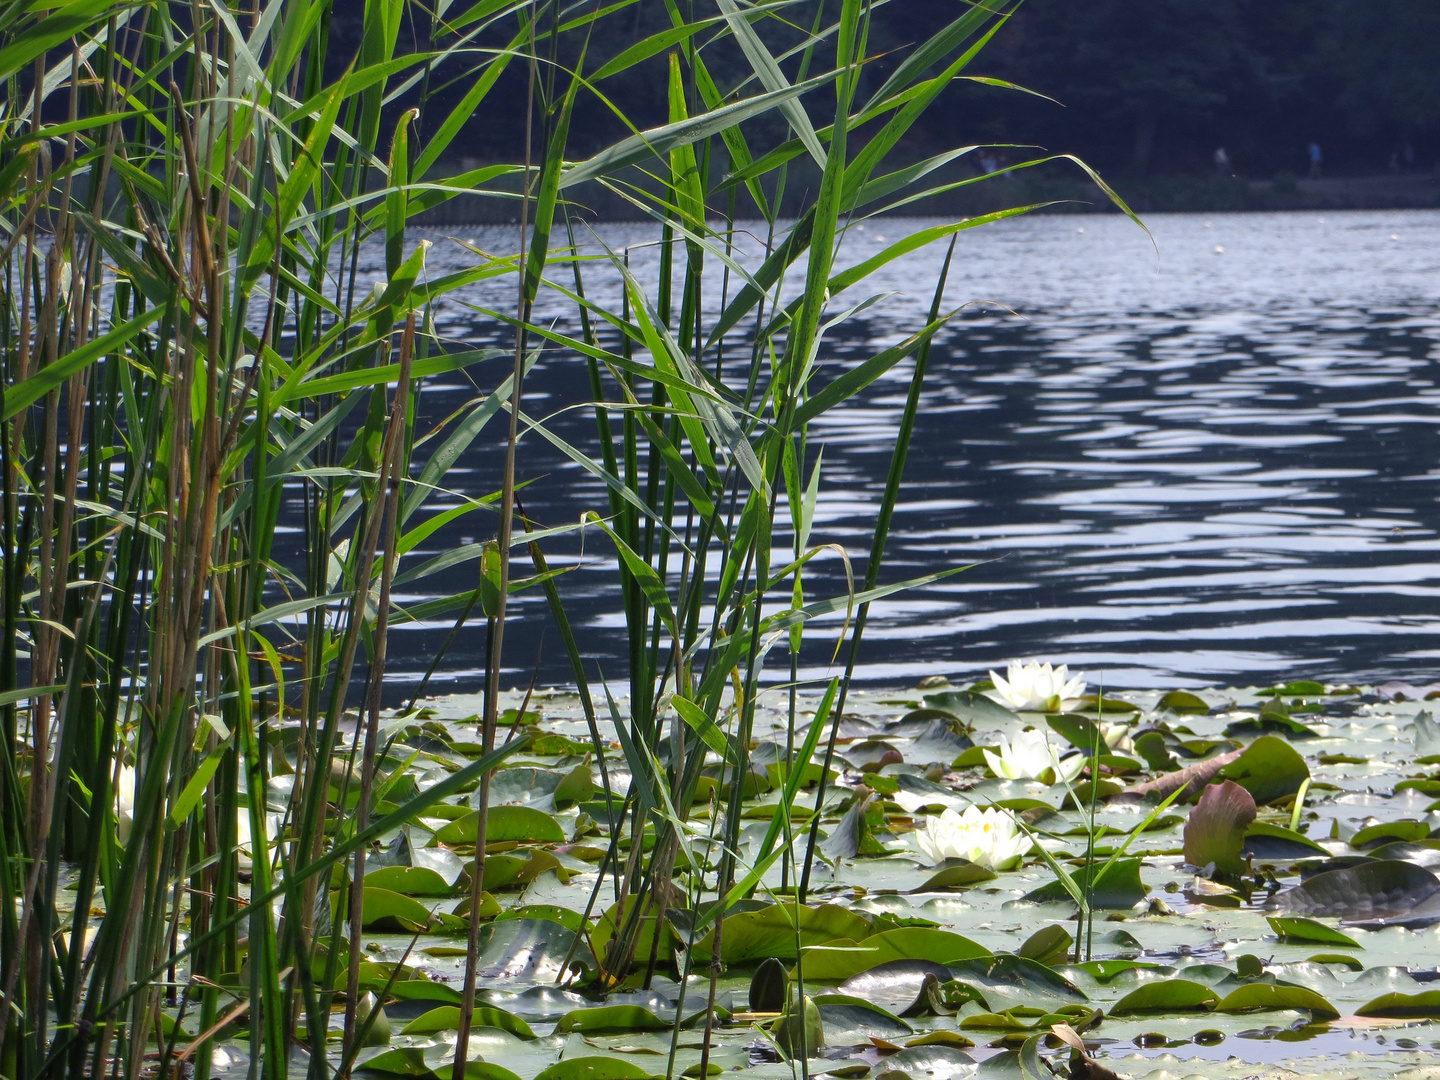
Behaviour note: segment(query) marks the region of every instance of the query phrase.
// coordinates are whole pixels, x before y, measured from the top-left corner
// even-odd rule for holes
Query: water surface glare
[[[1440,283],[1440,211],[1150,216],[1154,240],[1120,216],[1050,216],[1015,220],[961,234],[946,306],[972,305],[938,338],[882,583],[974,561],[981,566],[872,608],[859,675],[868,682],[898,683],[930,674],[974,675],[1016,656],[1068,661],[1108,687],[1238,685],[1297,677],[1352,681],[1432,681],[1440,658],[1440,571],[1435,509],[1440,472],[1437,287]],[[861,571],[910,374],[908,363],[812,427],[812,450],[824,447],[821,494],[811,543],[843,545]],[[867,292],[893,294],[828,333],[821,351],[820,383],[922,325],[944,249],[933,244],[868,281]],[[586,653],[613,683],[625,679],[622,621],[609,544],[594,532],[551,545],[554,564],[579,564],[559,584]],[[605,509],[602,486],[534,436],[521,452],[524,509],[546,526],[574,522],[583,508]],[[569,667],[538,590],[521,594],[507,635],[506,666],[523,682],[538,660],[541,683],[570,682]],[[545,353],[527,386],[526,412],[545,417],[590,397],[583,366],[573,355]],[[397,693],[422,673],[450,625],[441,619],[396,630],[390,652]],[[498,423],[451,479],[474,496],[499,487]],[[931,221],[886,219],[849,232],[840,263],[855,262]],[[480,665],[480,630],[463,631],[434,689],[474,689]],[[505,343],[493,323],[450,299],[437,313],[443,332],[474,343]],[[840,617],[812,624],[802,670],[810,678],[825,675]],[[825,554],[810,565],[806,595],[817,598],[844,591],[841,559]],[[593,450],[594,421],[579,409],[553,418],[563,436]],[[597,234],[615,249],[654,237],[646,225],[606,225]],[[494,524],[477,521],[436,534],[429,551],[480,537]],[[438,390],[433,412],[440,417],[476,393],[460,379]],[[415,581],[411,601],[469,586],[471,563],[437,586]],[[436,234],[432,273],[471,258]],[[466,236],[488,251],[513,238],[487,229]],[[509,309],[509,287],[467,297]],[[654,249],[635,248],[637,273],[654,275]],[[586,285],[593,295],[615,295],[603,274]],[[500,376],[487,369],[474,378],[487,391]],[[769,660],[776,678],[787,669],[780,649]],[[542,304],[537,317],[569,319]]]

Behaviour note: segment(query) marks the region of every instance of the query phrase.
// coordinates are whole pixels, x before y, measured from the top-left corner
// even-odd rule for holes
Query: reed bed
[[[948,322],[941,277],[923,330],[841,371],[826,363],[826,333],[864,302],[866,276],[921,245],[945,241],[1028,207],[933,227],[852,266],[841,257],[850,225],[977,177],[934,179],[972,147],[917,162],[898,157],[904,140],[1005,22],[1012,5],[957,5],[954,21],[873,73],[868,31],[897,8],[871,2],[666,4],[672,26],[608,56],[587,49],[594,29],[639,2],[365,0],[363,37],[354,56],[334,57],[329,0],[227,4],[76,0],[0,10],[0,227],[5,295],[0,311],[0,545],[4,565],[0,634],[0,1075],[209,1077],[215,1038],[248,1036],[253,1075],[347,1075],[375,1020],[363,1007],[362,881],[376,841],[458,792],[480,785],[456,1078],[464,1074],[485,874],[487,786],[496,766],[526,744],[504,728],[497,694],[509,592],[521,585],[544,589],[591,724],[619,922],[600,960],[599,991],[647,978],[636,951],[661,906],[693,909],[692,935],[723,934],[723,915],[776,859],[804,905],[818,833],[790,821],[800,773],[781,762],[787,801],[758,864],[733,859],[761,670],[794,662],[811,619],[846,611],[846,636],[816,724],[790,723],[795,762],[832,751],[870,601],[939,577],[884,582],[880,567],[934,335]],[[809,426],[902,364],[911,384],[868,560],[848,596],[813,597],[804,580],[822,459]],[[407,619],[483,620],[489,648],[479,744],[438,783],[416,788],[406,719],[382,708],[388,629]],[[599,682],[581,661],[584,633],[565,618],[565,579],[546,565],[547,537],[586,526],[614,545],[630,664]],[[434,275],[413,219],[454,199],[509,199],[518,222],[513,249]],[[668,84],[669,118],[583,159],[568,153],[574,107],[637,65]],[[516,511],[524,440],[547,440],[603,482],[609,498],[578,523],[532,523]],[[590,252],[574,198],[602,184],[654,221],[663,264],[654,287],[628,273],[623,252]],[[564,356],[591,386],[596,440],[571,446],[525,409],[524,375],[541,351]],[[457,170],[457,139],[499,84],[519,77],[528,88],[528,142],[512,163]],[[481,312],[513,336],[505,350],[474,350],[436,330],[433,305],[493,281],[508,281],[513,304]],[[436,429],[416,423],[428,380],[463,369],[484,391]],[[708,758],[723,760],[710,858],[690,849],[686,828]],[[502,488],[482,497],[452,492],[448,470],[480,450],[504,457]],[[811,161],[821,179],[801,215],[781,221],[775,211],[795,160]],[[633,785],[611,792],[598,720],[614,721]],[[461,576],[463,588],[420,606],[395,603],[396,586]],[[758,219],[767,255],[748,265],[732,253],[737,217]],[[426,538],[467,514],[484,541],[436,553]],[[600,267],[625,279],[618,309],[587,300],[585,277]],[[568,298],[570,324],[530,320],[541,292]],[[366,245],[384,247],[385,279],[371,289],[358,268]],[[713,55],[741,58],[748,71],[732,86],[710,75]],[[464,92],[442,110],[432,89],[443,82]]]

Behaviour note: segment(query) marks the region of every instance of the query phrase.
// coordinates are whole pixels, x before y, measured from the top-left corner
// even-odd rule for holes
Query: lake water
[[[1440,352],[1440,211],[1150,216],[1152,238],[1118,215],[1022,218],[960,234],[946,305],[972,304],[938,341],[882,582],[981,560],[974,570],[873,607],[858,675],[869,683],[903,683],[926,675],[975,676],[1018,656],[1067,662],[1106,687],[1239,685],[1298,679],[1431,682],[1440,668],[1440,570],[1436,499],[1440,492]],[[860,561],[868,542],[910,373],[908,364],[814,427],[814,445],[824,445],[821,501],[811,542],[841,544]],[[822,381],[922,324],[944,248],[930,247],[868,282],[870,292],[895,292],[826,338]],[[552,543],[552,562],[579,564],[559,585],[594,668],[622,685],[624,641],[611,549],[597,531],[583,541]],[[574,522],[583,508],[605,508],[602,488],[534,437],[521,444],[525,510],[547,526]],[[539,591],[520,595],[506,638],[507,683],[571,681],[570,671]],[[526,388],[526,408],[581,445],[593,445],[593,423],[584,411],[558,412],[589,397],[581,363],[555,350],[543,356]],[[392,631],[391,689],[413,686],[450,627],[442,621]],[[462,632],[430,690],[473,690],[481,677],[481,632],[475,626]],[[450,479],[474,496],[498,488],[500,424]],[[929,221],[885,219],[848,234],[840,263],[854,262]],[[438,310],[440,327],[459,341],[505,344],[508,336],[452,300]],[[443,415],[503,377],[501,365],[432,387],[432,414]],[[654,276],[653,229],[612,224],[598,233],[613,248],[630,245],[637,274]],[[815,598],[844,592],[841,561],[814,561],[807,588]],[[823,677],[839,621],[812,629],[818,647],[804,655],[806,676]],[[474,261],[436,230],[432,270]],[[465,236],[485,250],[512,248],[514,231],[478,230]],[[437,535],[431,551],[484,536],[481,523]],[[509,287],[470,294],[474,302],[513,308]],[[435,589],[452,593],[474,579],[468,565]],[[596,277],[587,288],[602,295],[614,285]],[[570,317],[542,305],[537,318]]]

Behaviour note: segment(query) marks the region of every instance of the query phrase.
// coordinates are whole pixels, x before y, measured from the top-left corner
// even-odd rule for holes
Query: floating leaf
[[[1440,991],[1432,990],[1414,994],[1406,994],[1394,992],[1381,995],[1356,1010],[1356,1015],[1370,1017],[1395,1018],[1440,1018]]]
[[[1213,863],[1217,871],[1235,876],[1244,870],[1243,842],[1246,829],[1256,818],[1256,804],[1249,791],[1233,781],[1227,780],[1206,787],[1191,812],[1184,831],[1184,859],[1192,867],[1203,868]]]
[[[1066,927],[1058,923],[1052,923],[1038,930],[1029,937],[1015,950],[1017,955],[1050,966],[1067,958],[1074,940]]]
[[[362,893],[362,926],[367,929],[405,932],[421,931],[429,928],[434,920],[430,909],[415,899],[384,888],[371,887],[367,884]]]
[[[525,1040],[535,1039],[535,1033],[525,1021],[502,1009],[488,1006],[476,1005],[472,1014],[472,1027],[498,1029]],[[422,1035],[457,1029],[460,1021],[461,1009],[455,1006],[447,1005],[431,1009],[406,1025],[401,1033],[405,1035]]]
[[[486,844],[508,841],[523,842],[561,843],[566,839],[563,830],[552,815],[528,806],[490,806],[487,817]],[[478,832],[479,811],[475,811],[447,824],[436,833],[436,840],[443,844],[476,843]]]
[[[651,1080],[651,1075],[631,1060],[605,1056],[582,1056],[560,1060],[537,1073],[535,1080]]]
[[[1219,1004],[1219,996],[1209,987],[1191,980],[1175,978],[1143,984],[1123,997],[1110,1008],[1110,1015],[1117,1016],[1158,1013],[1210,1012]]]
[[[1160,732],[1151,730],[1133,738],[1134,749],[1144,760],[1150,769],[1157,772],[1168,772],[1178,768],[1178,763],[1169,750],[1164,737]]]
[[[941,864],[939,869],[920,886],[910,892],[915,893],[935,892],[962,888],[986,881],[994,880],[997,876],[994,871],[979,864],[962,859],[950,859]]]
[[[608,1005],[574,1010],[559,1019],[555,1030],[555,1034],[567,1034],[573,1031],[585,1034],[595,1034],[668,1029],[671,1025],[650,1010],[638,1005]]]
[[[1237,1013],[1291,1009],[1307,1010],[1318,1020],[1339,1019],[1340,1013],[1332,1004],[1319,994],[1304,987],[1264,982],[1254,982],[1236,989],[1224,997],[1216,1007],[1216,1012]]]
[[[791,998],[786,1011],[774,1024],[771,1034],[780,1050],[790,1058],[812,1056],[816,1048],[825,1045],[825,1037],[823,1017],[816,1003],[808,995],[798,1001],[798,995]]]
[[[914,1029],[911,1025],[886,1009],[865,999],[837,993],[814,995],[813,1002],[818,1008],[827,1033],[850,1031],[861,1031],[868,1035],[892,1036],[913,1033]]]
[[[927,975],[943,983],[951,978],[950,971],[945,965],[922,959],[891,960],[849,978],[838,987],[838,993],[870,1002],[898,1015],[909,1012],[920,1001]]]
[[[1102,870],[1092,886],[1090,900],[1091,908],[1103,910],[1122,910],[1131,908],[1145,898],[1149,890],[1140,878],[1141,858],[1118,860]],[[1071,900],[1070,894],[1059,881],[1054,881],[1025,895],[1024,900],[1040,903],[1056,903]],[[1083,886],[1083,871],[1071,875]]]
[[[1088,1002],[1088,998],[1077,986],[1052,969],[1035,961],[1010,954],[999,954],[988,960],[978,959],[948,965],[959,980],[979,988],[990,1008],[1006,1008],[1016,1005],[1034,1005],[1050,1008],[1058,1001],[1063,1004]]]
[[[1328,855],[1327,849],[1300,833],[1269,822],[1252,822],[1245,831],[1243,850],[1245,854],[1262,859],[1288,859],[1308,857],[1318,854]]]
[[[871,935],[858,942],[850,941],[805,948],[803,969],[806,979],[823,982],[842,981],[886,962],[898,960],[928,960],[938,964],[992,957],[990,951],[967,938],[946,930],[922,927],[899,927]],[[725,934],[728,942],[729,923],[727,919]]]
[[[1431,872],[1411,863],[1393,860],[1369,860],[1358,865],[1319,873],[1275,897],[1272,905],[1279,910],[1313,916],[1337,916],[1348,922],[1404,916],[1440,891],[1440,881]]]
[[[793,962],[797,957],[797,939],[800,946],[827,944],[843,938],[851,941],[868,936],[872,925],[861,916],[837,905],[802,906],[791,903],[768,905],[759,909],[725,916],[722,949],[726,963],[741,963],[770,957]],[[713,929],[694,946],[695,959],[709,960],[713,947]]]
[[[575,934],[559,924],[548,920],[516,919],[489,923],[479,929],[479,974],[484,980],[503,983],[553,983],[563,974],[562,964],[566,955],[572,955],[572,966],[595,968],[596,962],[585,942],[574,944]]]
[[[1157,707],[1179,713],[1187,713],[1204,714],[1210,712],[1210,706],[1199,696],[1184,690],[1171,690],[1163,695],[1157,703]]]
[[[1315,920],[1302,917],[1267,917],[1267,921],[1282,942],[1293,943],[1310,943],[1334,945],[1357,948],[1362,947],[1353,938]]]
[[[968,724],[1007,725],[1014,722],[1014,713],[982,693],[973,690],[954,690],[925,695],[927,704],[956,716]]]
[[[372,871],[367,868],[365,876],[365,887],[367,891],[373,888],[380,888],[410,896],[425,896],[440,897],[453,895],[454,888],[436,871],[426,867],[402,866],[381,866]]]
[[[1391,841],[1416,841],[1428,838],[1431,830],[1430,825],[1424,821],[1406,820],[1400,820],[1380,823],[1360,829],[1349,841],[1352,848],[1361,849]]]
[[[1234,781],[1249,791],[1257,804],[1264,805],[1296,793],[1304,781],[1310,777],[1309,770],[1300,754],[1284,740],[1271,735],[1265,735],[1252,742],[1237,759],[1225,765],[1218,774],[1218,779]]]

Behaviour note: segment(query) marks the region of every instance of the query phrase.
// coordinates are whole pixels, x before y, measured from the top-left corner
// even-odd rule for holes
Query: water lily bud
[[[373,992],[367,992],[358,1002],[356,1012],[356,1031],[364,1031],[362,1046],[379,1046],[388,1045],[391,1039],[391,1026],[386,1013]],[[373,1014],[374,1018],[366,1031],[366,1024]]]
[[[785,1009],[788,984],[788,974],[783,963],[774,957],[765,959],[756,970],[749,989],[749,1005],[752,1012],[780,1012]]]
[[[807,1057],[824,1044],[823,1023],[818,1008],[809,996],[804,996],[802,1005],[797,1008],[797,1001],[793,997],[786,1013],[777,1020],[772,1030],[772,1035],[779,1049],[791,1058]]]

